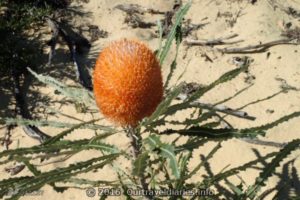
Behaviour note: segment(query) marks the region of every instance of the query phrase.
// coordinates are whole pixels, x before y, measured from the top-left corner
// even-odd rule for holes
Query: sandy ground
[[[190,19],[193,24],[208,23],[200,29],[191,33],[187,38],[198,39],[212,39],[227,36],[234,33],[238,34],[237,38],[245,41],[232,46],[242,46],[281,39],[281,34],[285,25],[290,22],[293,27],[300,26],[300,18],[288,15],[284,10],[291,6],[300,13],[300,0],[260,0],[253,4],[246,0],[194,0],[192,6],[185,19]],[[250,67],[248,75],[243,74],[237,78],[210,91],[202,98],[202,102],[215,103],[233,95],[238,91],[252,84],[247,90],[224,104],[235,109],[247,104],[272,95],[280,91],[280,87],[284,82],[291,86],[300,88],[300,47],[292,45],[277,45],[262,53],[246,54],[254,60]],[[111,41],[121,38],[134,38],[144,41],[154,50],[158,48],[159,41],[155,34],[157,27],[145,29],[137,28],[133,29],[124,23],[125,13],[113,8],[117,5],[122,4],[136,3],[142,6],[163,11],[171,10],[174,2],[170,0],[146,0],[142,1],[124,0],[91,0],[86,3],[73,3],[73,7],[86,14],[81,17],[75,16],[71,23],[79,26],[96,25],[101,29],[108,32],[108,37],[99,39],[92,43],[89,59],[92,65],[101,49]],[[236,54],[222,54],[209,47],[194,46],[189,48],[184,44],[179,49],[178,66],[171,83],[175,82],[182,72],[186,71],[180,81],[195,82],[202,84],[209,84],[224,73],[236,67],[229,61],[236,56],[245,56]],[[226,118],[234,127],[243,128],[257,126],[269,123],[286,115],[300,110],[300,91],[293,90],[286,93],[281,93],[267,100],[251,104],[242,109],[258,119],[253,121],[227,116]],[[250,144],[241,140],[233,139],[222,143],[222,147],[213,158],[210,163],[211,173],[217,173],[225,167],[235,167],[252,160],[261,155],[280,149],[273,147]],[[33,109],[36,116],[45,117],[49,120],[77,122],[59,114],[43,114],[40,107],[47,106],[83,120],[92,119],[92,114],[79,114],[73,106],[63,102],[62,96],[54,94],[52,89],[36,83],[36,86],[32,89],[32,94],[40,92],[47,101],[42,98],[35,99]],[[299,175],[300,163],[299,150],[290,155],[277,170],[279,176],[272,176],[269,180],[263,191],[277,187],[290,177],[290,184],[295,184],[296,192],[300,195]],[[268,131],[264,140],[276,142],[287,142],[299,137],[300,118],[294,118],[275,127]],[[65,58],[59,59],[66,53],[65,48],[61,46],[58,50],[54,66],[43,68],[40,72],[50,74],[67,83],[73,83],[75,71],[71,63]],[[77,189],[69,189],[62,193],[57,193],[49,186],[42,187],[43,195],[34,197],[30,196],[23,197],[22,199],[87,199],[85,191]],[[24,134],[22,128],[18,127],[12,131],[12,148],[36,145],[38,143]],[[54,168],[67,166],[71,163],[98,155],[93,151],[88,151],[75,156],[64,162],[46,165],[41,169],[46,171]],[[112,170],[107,166],[95,173],[89,173],[81,176],[90,179],[112,180],[116,178]],[[239,177],[230,178],[234,183],[239,183],[241,179],[248,185],[252,185],[259,172],[254,168],[241,173]],[[193,161],[189,163],[189,168],[196,166],[200,159],[199,155],[206,155],[217,144],[210,142],[193,152]],[[108,142],[124,149],[130,144],[124,132],[108,138]],[[9,101],[12,97],[4,94],[1,103],[1,117],[9,116],[9,109],[14,105]],[[71,135],[72,139],[92,137],[95,132],[81,129],[76,131]],[[176,50],[173,48],[162,68],[165,78]],[[141,18],[149,22],[155,22],[164,16],[146,14]],[[189,181],[200,181],[208,172],[203,169]],[[55,135],[62,130],[43,126],[42,130]],[[123,167],[129,167],[129,161],[125,159],[117,161]],[[294,177],[290,174],[292,166],[298,170],[298,176]],[[2,169],[0,179],[8,178],[11,176]],[[273,199],[277,189],[268,195],[265,199]],[[30,174],[27,170],[23,170],[18,176],[22,176]],[[212,62],[205,60],[204,53],[211,58]],[[4,135],[4,130],[0,129],[0,133]],[[227,47],[231,45],[223,45],[218,47]],[[100,123],[109,124],[105,120]],[[255,154],[254,150],[258,150],[259,154]],[[29,100],[34,98],[34,94]],[[100,116],[96,112],[95,116]],[[183,115],[178,117],[183,119]],[[168,142],[168,138],[163,138]]]

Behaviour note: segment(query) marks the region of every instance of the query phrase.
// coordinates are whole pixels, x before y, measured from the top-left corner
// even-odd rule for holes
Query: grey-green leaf
[[[170,167],[173,175],[174,175],[176,179],[179,179],[181,173],[177,163],[176,156],[174,151],[174,147],[171,145],[167,144],[163,144],[160,146],[161,154],[164,158],[167,158]]]
[[[149,155],[148,152],[143,152],[145,153],[140,154],[136,160],[134,161],[133,166],[133,175],[139,176],[143,174],[148,164],[147,161],[149,159]]]

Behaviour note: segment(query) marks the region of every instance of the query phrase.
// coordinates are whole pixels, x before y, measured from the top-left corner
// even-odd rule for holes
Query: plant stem
[[[139,133],[137,133],[136,129],[133,127],[130,126],[125,129],[128,134],[129,137],[131,141],[131,144],[133,148],[133,156],[135,160],[136,160],[141,153],[142,145],[142,139]],[[148,182],[147,184],[146,179],[144,175],[145,174],[141,174],[139,178],[139,180],[143,190],[146,191],[148,191]],[[154,199],[150,196],[146,196],[148,200],[149,199]]]

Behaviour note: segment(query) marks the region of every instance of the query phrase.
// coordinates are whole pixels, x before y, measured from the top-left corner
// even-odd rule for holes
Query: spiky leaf
[[[189,9],[191,5],[191,1],[189,1],[189,2],[179,9],[180,10],[176,13],[175,22],[169,34],[168,35],[167,41],[166,41],[164,46],[159,57],[160,62],[162,65],[168,53],[171,46],[172,42],[175,38],[177,29],[179,29],[176,27],[180,26],[181,23],[183,18]]]
[[[255,196],[262,186],[264,186],[265,182],[274,172],[279,165],[281,161],[287,157],[291,152],[300,147],[300,139],[297,139],[290,142],[282,149],[280,151],[270,163],[266,165],[261,173],[260,173],[255,182],[254,185],[250,186],[247,191],[246,193],[246,197],[247,197],[254,200]]]
[[[175,177],[177,179],[179,179],[181,173],[177,162],[176,157],[174,150],[175,150],[173,146],[168,144],[163,144],[160,146],[161,154],[163,157],[168,159],[169,165],[171,169],[172,173]]]
[[[139,176],[144,173],[145,170],[148,164],[147,162],[149,158],[149,156],[148,152],[143,152],[145,153],[140,154],[136,160],[134,161],[133,166],[133,175]]]
[[[85,89],[81,88],[76,88],[67,86],[64,84],[53,78],[49,76],[38,74],[29,68],[27,68],[30,73],[40,81],[52,87],[64,95],[80,103],[82,103],[88,106],[94,106],[95,104],[93,96],[93,94]]]

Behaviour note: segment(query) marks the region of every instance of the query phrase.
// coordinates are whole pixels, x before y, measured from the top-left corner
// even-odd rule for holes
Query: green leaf
[[[192,153],[190,150],[187,155],[185,155],[181,158],[179,162],[180,164],[179,163],[181,174],[181,176],[186,176],[184,175],[188,173],[188,162],[192,155]]]
[[[174,125],[184,125],[188,127],[194,125],[199,125],[200,123],[205,121],[213,117],[214,115],[215,117],[215,113],[211,112],[206,112],[202,114],[197,118],[193,119],[194,118],[188,118],[183,121],[184,122],[176,121],[167,121],[166,123]]]
[[[92,149],[101,150],[112,153],[119,152],[119,150],[115,147],[111,145],[105,144],[97,140],[92,141],[88,139],[82,139],[84,140],[70,141],[57,141],[56,143],[52,144],[35,146],[27,148],[22,148],[0,152],[0,158],[8,155],[10,160],[14,158],[14,156],[23,156],[29,154],[46,153],[50,153],[57,152],[57,157],[60,153],[56,150],[61,150],[59,151],[70,149],[75,151],[79,151]]]
[[[176,41],[176,52],[175,57],[171,65],[170,71],[167,77],[164,87],[165,91],[167,89],[170,81],[177,66],[177,62],[176,62],[178,55],[179,47],[182,40],[181,24],[179,24],[176,29],[176,35],[175,33]]]
[[[229,177],[233,175],[235,175],[241,172],[242,171],[244,171],[259,163],[277,155],[277,152],[273,152],[266,155],[255,160],[249,162],[242,165],[217,174],[212,177],[208,178],[206,178],[203,182],[206,187],[208,187]]]
[[[188,98],[188,101],[191,102],[196,100],[202,96],[204,94],[218,85],[226,82],[231,80],[236,77],[241,73],[247,70],[249,66],[249,62],[248,64],[245,64],[245,65],[227,72],[220,77],[215,81],[209,85],[197,91]]]
[[[160,146],[161,154],[161,155],[169,161],[169,165],[171,169],[172,173],[175,177],[177,179],[181,178],[180,177],[180,170],[177,163],[176,156],[174,152],[174,147],[171,145],[167,144],[163,144]]]
[[[158,54],[156,55],[160,55],[162,50],[162,44],[163,30],[162,24],[160,20],[158,20],[157,22],[159,37],[159,45]]]
[[[150,117],[145,119],[145,121],[140,124],[146,126],[152,123],[160,116],[166,112],[168,108],[172,101],[173,100],[179,95],[183,88],[183,84],[180,84],[171,91],[158,106],[156,110]]]
[[[184,16],[187,12],[189,9],[191,5],[191,1],[188,1],[188,3],[184,5],[184,6],[180,8],[178,12],[176,13],[175,22],[169,34],[168,35],[167,41],[166,41],[164,46],[159,57],[160,63],[162,65],[165,59],[168,54],[170,48],[173,40],[175,39],[177,29],[179,29],[176,27],[180,26],[181,23]]]
[[[23,162],[30,171],[36,176],[40,175],[41,173],[41,171],[40,171],[33,165],[28,161],[26,160],[27,161],[23,161]]]
[[[190,103],[198,99],[207,92],[209,91],[218,85],[231,80],[236,77],[241,73],[248,69],[249,65],[250,64],[248,64],[241,67],[230,71],[224,74],[215,81],[209,85],[203,88],[201,88],[197,91],[195,92],[183,102],[170,106],[167,111],[166,110],[167,115],[172,115],[178,111],[184,109],[188,108],[191,106]]]
[[[194,138],[193,138],[189,140],[184,144],[176,147],[175,150],[176,153],[183,151],[190,150],[188,151],[192,151],[197,148],[198,148],[211,140],[211,139],[196,137]]]
[[[240,197],[243,193],[241,189],[237,186],[236,186],[226,179],[224,179],[227,186],[234,192],[237,197]]]
[[[184,178],[185,180],[190,178],[197,173],[204,164],[208,162],[208,160],[212,158],[215,153],[221,148],[221,144],[219,142],[209,153],[204,160],[199,163],[191,172],[190,174],[189,174],[185,177]]]
[[[148,144],[150,146],[150,150],[153,150],[160,147],[162,144],[158,135],[153,135],[155,134],[151,135],[144,139],[145,144]]]
[[[117,132],[105,132],[107,133],[102,133],[98,135],[97,135],[92,138],[91,139],[90,143],[94,141],[102,140],[110,136],[115,134]]]
[[[111,153],[119,153],[120,151],[113,145],[106,144],[97,140],[93,140],[95,141],[92,141],[88,144],[83,147],[95,149],[96,150],[100,150]]]
[[[66,123],[53,121],[37,120],[21,119],[9,118],[5,118],[4,121],[7,125],[30,125],[40,127],[48,126],[52,127],[61,128],[71,128],[79,124]],[[80,128],[85,128],[95,130],[112,131],[116,131],[112,127],[95,124],[92,124],[88,123],[84,125],[79,127]],[[94,120],[97,121],[99,120]]]
[[[187,155],[180,154],[181,157],[179,159],[179,163],[180,177],[176,182],[176,189],[178,190],[182,190],[185,182],[184,177],[185,176],[187,175],[188,171],[188,162],[192,155],[192,153],[190,150]]]
[[[81,148],[82,146],[83,145],[88,143],[90,141],[86,139],[87,140],[69,141],[60,141],[54,144],[45,146],[46,145],[42,145],[25,148],[20,148],[11,150],[7,150],[0,152],[0,158],[4,157],[5,156],[9,156],[11,157],[17,155],[35,154],[38,153],[52,153],[57,151],[57,149],[63,150],[64,149],[77,148]]]
[[[32,176],[23,176],[25,177],[20,177],[5,179],[0,181],[0,187],[2,190],[11,188],[15,183],[20,182],[25,180],[29,180]],[[1,194],[2,194],[0,189],[0,197],[2,197]]]
[[[180,169],[177,163],[174,146],[170,145],[171,144],[162,143],[157,135],[151,135],[143,141],[147,144],[149,145],[151,150],[153,151],[157,151],[162,157],[167,159],[173,175],[174,175],[176,179],[179,179],[180,177]]]
[[[80,103],[82,103],[88,106],[94,106],[95,104],[94,97],[93,99],[93,94],[87,90],[82,88],[78,88],[70,87],[49,76],[38,74],[29,68],[27,68],[30,73],[40,81],[52,87],[64,95]]]
[[[165,91],[167,89],[170,81],[177,66],[177,62],[176,61],[178,54],[178,48],[176,48],[176,54],[174,59],[172,63],[171,64],[170,71],[167,77],[164,87]]]
[[[270,123],[260,126],[256,127],[253,127],[246,130],[251,131],[263,131],[268,130],[276,126],[277,126],[282,123],[287,122],[287,121],[296,117],[299,117],[300,116],[300,112],[294,112],[279,119]]]
[[[148,152],[143,152],[145,153],[140,154],[136,160],[134,161],[133,166],[133,175],[139,176],[143,174],[148,164],[149,154]]]
[[[57,169],[47,172],[38,175],[34,177],[27,177],[26,179],[22,179],[17,182],[11,182],[8,188],[5,184],[3,190],[0,191],[0,197],[2,197],[10,191],[8,189],[13,185],[12,189],[14,189],[16,193],[9,199],[17,199],[22,196],[25,192],[38,190],[39,189],[46,184],[48,184],[62,181],[71,177],[82,173],[86,173],[92,170],[100,168],[110,163],[120,155],[118,154],[113,154],[104,156],[77,163],[78,164],[72,164],[68,167]],[[0,181],[0,185],[1,185],[3,181]],[[13,179],[14,181],[17,179]]]
[[[277,166],[278,167],[280,163],[280,162],[288,156],[291,152],[300,147],[300,139],[296,139],[288,143],[285,147],[281,149],[272,161],[264,167],[263,171],[260,173],[255,182],[254,185],[250,186],[247,191],[246,193],[246,197],[247,197],[254,200],[255,196],[262,186],[264,186],[266,180],[275,172]]]
[[[96,122],[98,120],[92,120],[90,121],[81,123],[74,126],[73,127],[62,132],[57,135],[50,138],[43,143],[43,145],[47,145],[52,144],[60,140],[75,130],[85,125]]]
[[[257,137],[259,135],[264,135],[264,132],[256,132],[252,130],[244,129],[241,130],[229,128],[223,129],[215,129],[198,126],[194,126],[188,129],[182,129],[178,130],[168,129],[160,133],[161,134],[165,134],[169,135],[170,134],[177,133],[181,135],[193,136],[202,137],[212,138],[221,139],[226,139],[235,137],[236,138],[248,137],[253,138]]]

